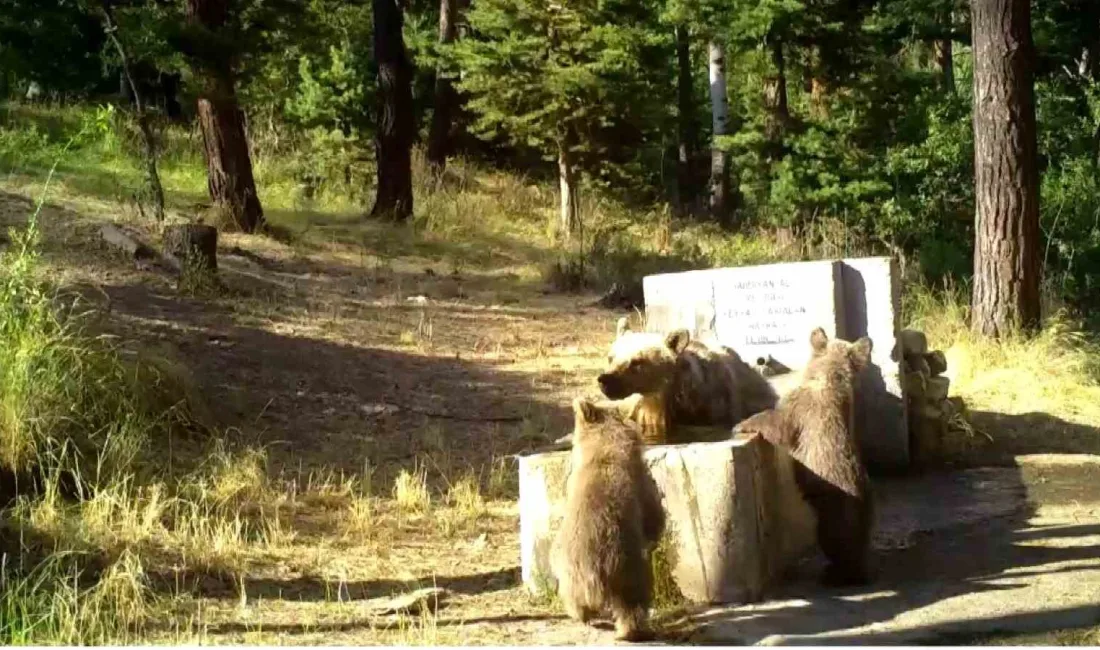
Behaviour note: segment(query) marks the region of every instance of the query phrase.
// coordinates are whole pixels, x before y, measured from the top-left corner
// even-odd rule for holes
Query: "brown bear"
[[[551,568],[558,585],[558,593],[570,618],[586,623],[606,609],[611,610],[618,639],[636,641],[649,637],[648,611],[652,598],[652,586],[648,555],[664,531],[665,517],[659,492],[643,460],[638,426],[625,418],[628,407],[618,402],[597,402],[577,397],[573,404],[575,423],[572,439],[571,472],[568,479],[565,516],[551,550]]]
[[[818,544],[830,562],[822,581],[834,585],[864,584],[869,580],[870,539],[873,525],[873,507],[870,483],[854,432],[854,393],[858,375],[869,363],[872,343],[866,336],[853,343],[838,340],[830,341],[822,328],[816,328],[811,335],[812,356],[803,373],[800,385],[785,394],[775,409],[756,414],[737,425],[735,435],[759,434],[772,443],[789,451],[795,460],[795,479],[800,491],[816,514]]]
[[[610,399],[622,399],[634,393],[643,396],[630,416],[642,426],[643,438],[647,443],[656,444],[668,441],[669,430],[675,425],[724,427],[728,430],[736,423],[753,414],[775,406],[777,398],[775,391],[763,376],[743,361],[735,351],[728,347],[693,338],[685,328],[664,335],[630,331],[625,317],[618,322],[616,339],[609,352],[607,370],[598,376],[600,391]]]

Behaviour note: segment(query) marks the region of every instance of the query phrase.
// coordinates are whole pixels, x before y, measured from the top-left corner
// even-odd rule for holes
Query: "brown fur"
[[[615,621],[617,639],[640,640],[649,636],[648,611],[653,596],[648,554],[664,531],[665,515],[658,491],[642,457],[642,445],[636,425],[624,419],[634,405],[629,402],[593,402],[579,398],[574,401],[575,423],[571,463],[572,469],[568,480],[566,513],[551,552],[551,565],[566,612],[573,619],[585,622],[609,608]]]
[[[800,385],[784,396],[776,408],[750,417],[736,427],[735,435],[760,434],[771,442],[789,450],[797,462],[795,477],[800,490],[817,515],[818,544],[830,562],[824,581],[833,584],[859,584],[869,580],[868,565],[873,514],[870,484],[853,429],[854,388],[857,384],[857,375],[869,362],[872,342],[866,336],[855,343],[831,341],[819,327],[811,335],[812,357],[806,368]]]
[[[659,334],[630,332],[625,318],[619,321],[617,337],[610,351],[607,370],[597,378],[601,391],[609,398],[620,399],[636,393],[644,397],[630,417],[641,425],[644,439],[651,443],[667,442],[669,430],[675,425],[730,427],[752,414],[774,407],[777,396],[767,381],[728,347],[693,339],[687,330],[677,330],[663,337]]]

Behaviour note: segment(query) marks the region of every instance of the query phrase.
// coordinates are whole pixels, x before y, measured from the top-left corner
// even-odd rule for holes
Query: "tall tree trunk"
[[[785,132],[790,119],[788,103],[786,72],[782,39],[773,34],[768,37],[768,48],[771,60],[772,70],[764,79],[764,102],[766,110],[765,135],[768,141],[768,159],[775,160],[781,155]]]
[[[212,56],[199,60],[196,72],[200,80],[197,111],[203,137],[210,198],[215,205],[224,212],[229,224],[244,232],[255,232],[263,224],[263,211],[256,189],[245,126],[245,119],[237,101],[233,62],[224,56]],[[206,31],[216,33],[223,28],[228,18],[228,0],[187,0],[187,18],[193,25]]]
[[[411,162],[411,149],[415,134],[411,87],[413,74],[403,40],[403,14],[396,0],[372,0],[374,23],[374,47],[378,70],[378,123],[376,139],[378,180],[376,200],[371,212],[371,217],[386,217],[398,220],[407,220],[412,214],[413,206]]]
[[[436,72],[432,123],[430,127],[427,155],[428,162],[435,174],[442,174],[445,168],[447,158],[451,151],[451,127],[458,101],[458,95],[453,82],[447,75],[446,71],[439,67]],[[440,0],[439,43],[445,45],[452,42],[456,39],[459,5],[460,0]]]
[[[828,86],[826,79],[825,67],[822,59],[821,46],[815,45],[810,47],[809,62],[805,70],[805,91],[810,94],[809,111],[810,115],[818,119],[824,119],[828,117],[828,108],[827,104]]]
[[[1031,37],[1029,0],[973,0],[971,5],[974,60],[974,105],[976,236],[971,326],[976,333],[993,337],[1004,336],[1016,328],[1028,330],[1038,326],[1040,318],[1039,200],[1033,76],[1034,53]]]
[[[712,113],[712,130],[710,192],[710,210],[719,223],[727,224],[730,210],[730,181],[728,153],[718,145],[718,138],[728,134],[728,102],[726,82],[725,46],[713,40],[708,43],[709,59],[709,78]]]
[[[955,88],[953,58],[953,44],[951,35],[953,31],[953,19],[952,12],[950,8],[944,10],[941,27],[947,35],[935,41],[933,46],[935,59],[941,75],[941,84],[944,91],[948,93],[955,93]]]
[[[119,55],[122,68],[122,75],[132,95],[136,122],[142,137],[144,151],[143,155],[146,172],[146,185],[153,203],[154,217],[159,223],[165,219],[165,198],[158,170],[156,137],[148,107],[135,81],[130,59],[118,33],[118,29],[113,17],[113,13],[109,2],[103,2],[102,7],[105,32]]]
[[[681,211],[695,201],[696,190],[692,171],[695,155],[694,149],[697,138],[697,127],[694,108],[690,48],[690,35],[686,26],[680,25],[675,29],[678,69],[678,151],[677,184],[679,202]]]
[[[579,191],[575,155],[572,149],[576,143],[576,136],[568,126],[566,132],[559,146],[558,167],[561,204],[560,205],[560,231],[565,242],[570,242],[580,235],[581,223],[579,207]]]

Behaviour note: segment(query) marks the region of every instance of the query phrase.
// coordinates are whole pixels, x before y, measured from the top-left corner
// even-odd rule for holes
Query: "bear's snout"
[[[607,397],[613,399],[620,399],[626,396],[621,379],[613,374],[603,373],[598,376],[597,381],[600,387],[601,392]]]

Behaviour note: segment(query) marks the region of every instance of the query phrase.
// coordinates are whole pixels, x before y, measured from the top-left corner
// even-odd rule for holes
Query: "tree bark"
[[[790,119],[788,103],[786,72],[782,40],[777,35],[769,35],[767,43],[772,65],[771,73],[764,77],[764,102],[766,110],[765,135],[768,141],[768,159],[773,160],[778,159],[782,153],[784,135]]]
[[[678,196],[681,212],[685,205],[690,205],[694,201],[696,190],[692,171],[695,154],[694,148],[697,137],[697,127],[694,108],[690,48],[690,35],[686,26],[680,25],[675,29],[678,69],[678,151],[677,184]]]
[[[560,229],[564,242],[569,242],[579,236],[581,226],[579,206],[579,192],[575,157],[572,148],[575,144],[575,138],[572,133],[568,131],[559,146],[558,167],[561,204],[560,205]]]
[[[953,58],[953,42],[950,35],[953,31],[953,19],[951,10],[949,8],[944,11],[942,26],[947,36],[936,40],[933,47],[935,59],[941,75],[941,84],[944,91],[948,93],[955,93],[955,88]]]
[[[376,137],[377,165],[377,195],[370,216],[406,220],[413,214],[411,151],[415,133],[411,88],[413,73],[403,40],[403,14],[396,0],[372,0],[374,23],[374,47],[378,70],[378,125]]]
[[[452,79],[448,77],[445,70],[439,68],[436,72],[432,122],[430,128],[427,155],[428,161],[433,173],[440,174],[444,171],[448,155],[451,153],[451,128],[459,98]],[[459,7],[459,0],[440,0],[439,43],[445,45],[451,43],[456,39]]]
[[[710,208],[713,216],[721,223],[727,224],[730,210],[730,181],[728,153],[717,144],[720,137],[728,134],[728,100],[727,95],[725,54],[724,45],[713,40],[708,43],[709,61],[709,78],[712,113],[712,130],[710,192]]]
[[[1040,319],[1039,201],[1033,74],[1034,53],[1031,37],[1029,0],[973,0],[971,5],[974,58],[974,105],[976,236],[971,329],[984,336],[1002,337],[1017,329],[1030,330],[1038,326]]]
[[[118,29],[113,17],[113,13],[109,2],[104,2],[102,6],[105,32],[119,55],[122,68],[122,76],[132,95],[136,122],[142,137],[144,151],[143,155],[146,172],[146,185],[152,199],[155,219],[161,223],[165,217],[165,198],[158,171],[156,137],[151,118],[148,113],[147,106],[136,83],[128,54],[118,34]]]
[[[197,106],[198,118],[202,132],[207,170],[209,195],[215,206],[222,210],[227,220],[227,225],[245,232],[255,232],[263,223],[263,210],[257,193],[246,133],[244,115],[239,106],[235,90],[235,75],[232,60],[223,56],[209,56],[198,61],[196,73],[200,80]],[[228,0],[187,0],[187,19],[196,27],[215,33],[224,26],[229,16]]]

